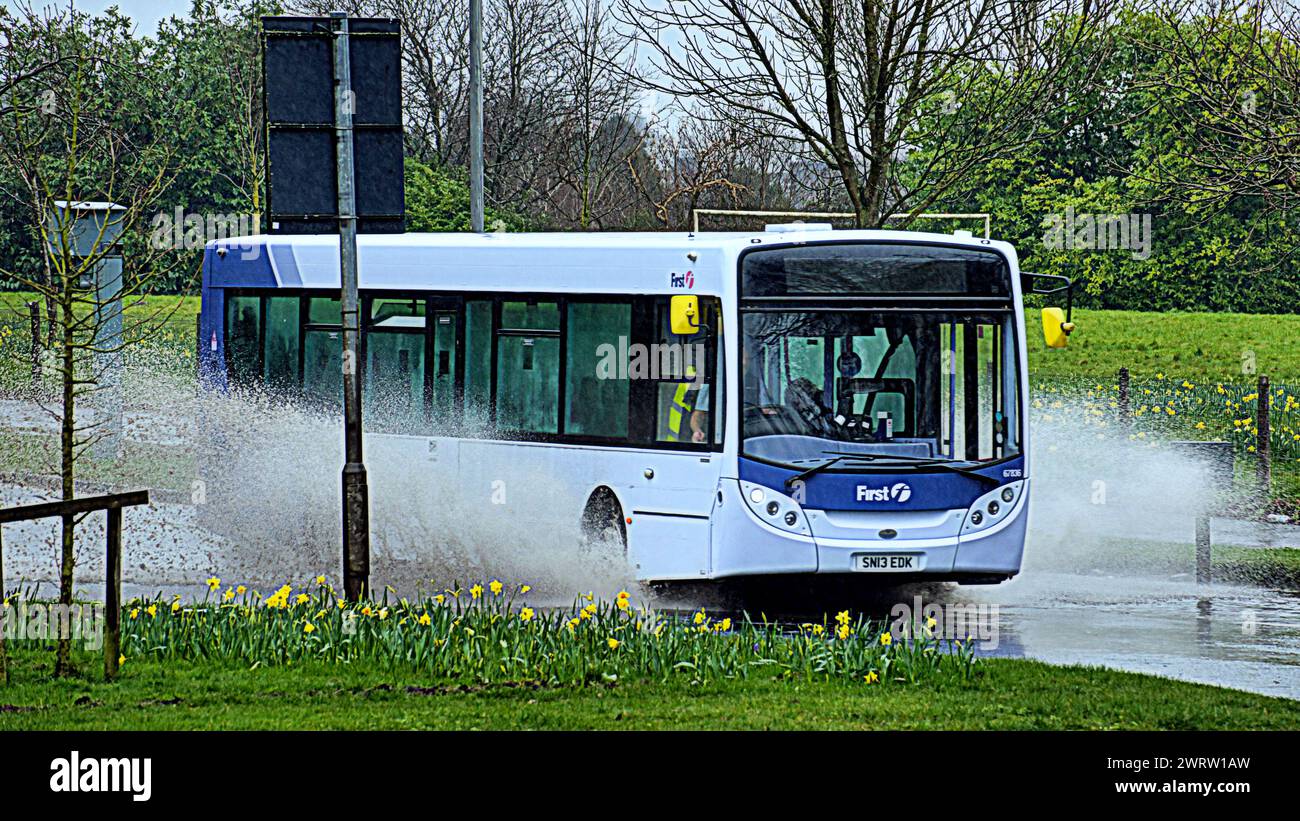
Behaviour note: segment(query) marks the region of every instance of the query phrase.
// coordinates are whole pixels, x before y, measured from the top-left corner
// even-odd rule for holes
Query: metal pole
[[[472,230],[477,233],[484,232],[484,170],[483,115],[482,48],[482,0],[470,0],[470,92],[469,101],[471,218]]]
[[[112,681],[118,676],[120,651],[121,577],[121,553],[122,507],[111,507],[107,509],[106,548],[106,568],[104,662],[106,680]]]
[[[335,86],[335,115],[338,203],[340,239],[343,396],[345,427],[345,464],[342,475],[343,507],[343,573],[345,594],[349,600],[358,601],[367,594],[369,571],[368,483],[363,457],[361,385],[358,365],[359,311],[353,147],[353,97],[350,77],[349,24],[346,12],[331,12],[334,23],[333,63]]]
[[[123,430],[122,359],[123,311],[122,304],[123,258],[109,253],[95,264],[96,353],[99,381],[97,403],[105,418],[100,431],[102,436],[95,446],[98,457],[106,459],[118,459],[121,454]],[[105,219],[111,219],[111,212],[107,212]]]
[[[9,680],[8,670],[7,651],[5,645],[5,621],[8,615],[5,605],[7,601],[5,594],[3,564],[3,545],[2,526],[0,526],[0,684],[7,685]]]
[[[1257,387],[1258,396],[1257,403],[1257,429],[1256,452],[1257,457],[1256,474],[1260,493],[1267,497],[1271,490],[1271,451],[1270,446],[1271,432],[1270,427],[1271,385],[1268,375],[1259,375]]]

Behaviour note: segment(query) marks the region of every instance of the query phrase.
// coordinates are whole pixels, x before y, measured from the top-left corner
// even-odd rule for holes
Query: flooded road
[[[954,588],[946,593],[946,601],[999,605],[997,646],[986,650],[986,655],[1035,659],[1051,663],[1097,665],[1291,698],[1300,700],[1300,593],[1234,585],[1197,585],[1192,581],[1028,571],[1019,578],[996,588]]]

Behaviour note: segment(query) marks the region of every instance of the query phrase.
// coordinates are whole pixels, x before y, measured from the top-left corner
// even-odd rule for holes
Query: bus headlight
[[[987,529],[1005,520],[1018,505],[1012,504],[1018,501],[1023,491],[1024,481],[1020,480],[999,487],[981,496],[972,503],[961,529],[962,535]]]
[[[775,490],[749,482],[740,481],[741,493],[753,513],[763,522],[784,531],[805,535],[811,533],[806,518],[799,503],[792,498]]]

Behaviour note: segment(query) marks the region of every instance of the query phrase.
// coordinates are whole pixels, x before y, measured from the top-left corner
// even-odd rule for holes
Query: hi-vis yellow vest
[[[693,403],[686,401],[694,385],[694,380],[697,373],[693,366],[688,366],[686,373],[687,380],[678,384],[674,393],[668,416],[668,429],[666,440],[672,442],[681,441],[683,421],[693,410]]]

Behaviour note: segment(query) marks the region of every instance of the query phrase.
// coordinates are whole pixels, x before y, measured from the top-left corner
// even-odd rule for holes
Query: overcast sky
[[[115,5],[122,14],[131,18],[137,25],[138,33],[151,35],[156,32],[159,21],[171,16],[187,16],[192,0],[72,0],[72,5],[88,13],[98,14]],[[58,2],[51,0],[27,0],[33,8],[42,8],[48,6],[67,7],[69,0]],[[4,6],[12,9],[17,5],[13,0],[4,0]]]

